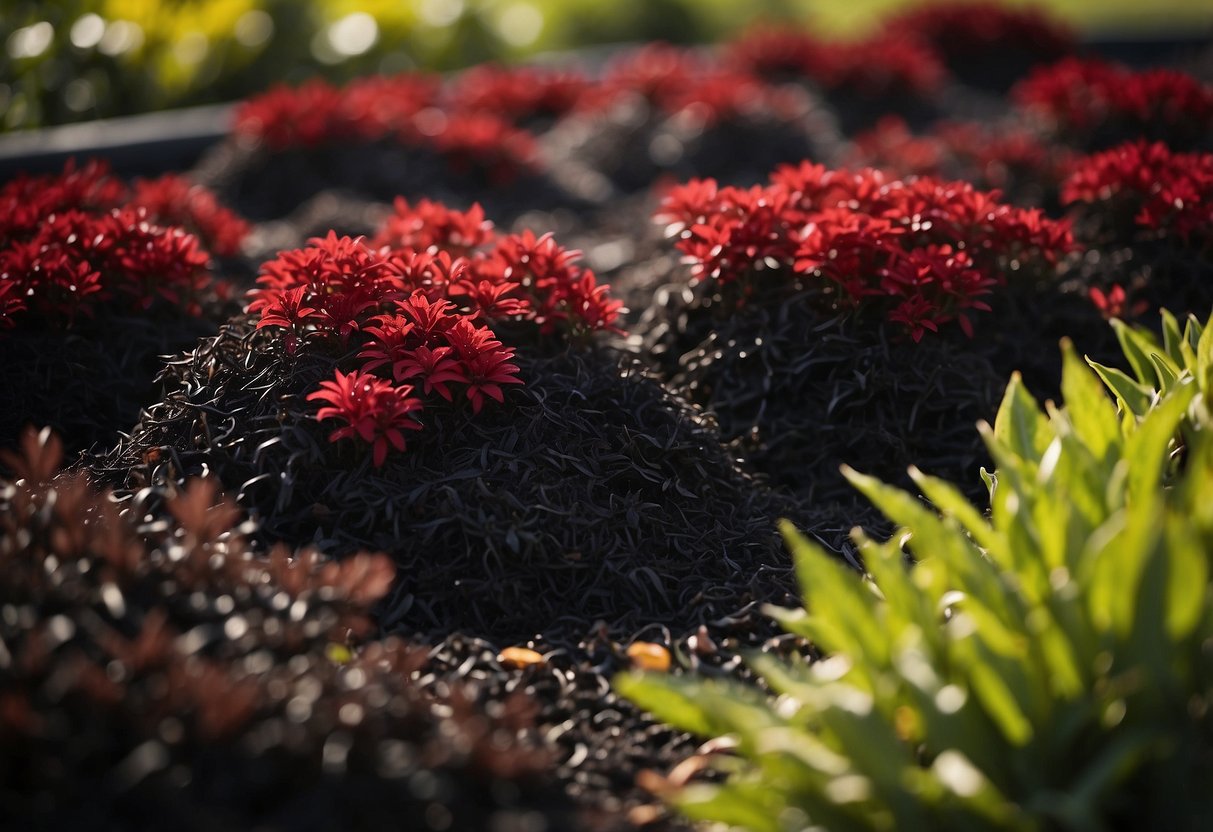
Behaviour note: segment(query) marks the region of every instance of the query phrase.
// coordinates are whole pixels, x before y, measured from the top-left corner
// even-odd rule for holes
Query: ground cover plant
[[[650,347],[668,363],[672,384],[716,414],[726,438],[743,443],[749,461],[778,481],[814,496],[833,493],[839,456],[873,465],[885,476],[895,476],[915,455],[958,476],[976,473],[980,449],[962,437],[966,426],[992,411],[999,379],[1017,365],[1029,371],[1036,365],[1046,307],[1062,302],[1056,269],[1077,247],[1066,222],[1001,202],[999,193],[925,176],[900,179],[876,170],[833,170],[806,162],[776,170],[768,185],[745,189],[718,186],[714,179],[695,180],[667,191],[656,215],[690,268],[689,298],[658,312],[665,325]]]
[[[0,478],[0,631],[1,814],[29,826],[127,829],[171,817],[192,828],[690,829],[689,819],[662,806],[659,793],[688,782],[729,783],[731,737],[704,739],[619,695],[609,680],[626,669],[727,680],[744,688],[759,728],[781,680],[771,663],[837,668],[832,614],[786,631],[762,610],[797,606],[796,564],[778,535],[784,517],[829,555],[801,561],[811,611],[822,594],[852,601],[864,572],[895,573],[851,527],[882,539],[904,516],[875,510],[837,472],[844,462],[959,512],[953,490],[984,506],[983,464],[1024,502],[1039,494],[972,430],[979,419],[1056,433],[1059,447],[1022,465],[1057,472],[1108,410],[1072,404],[1095,384],[1057,356],[1057,339],[1069,337],[1136,419],[1196,383],[1209,281],[1209,148],[1195,129],[1209,88],[1199,65],[1162,55],[1157,68],[1116,66],[1039,16],[972,3],[908,14],[849,44],[784,26],[750,29],[717,48],[641,43],[530,66],[493,62],[445,77],[383,65],[386,74],[350,80],[351,61],[321,80],[292,77],[237,106],[232,133],[186,174],[124,183],[84,160],[55,175],[0,184],[5,201],[0,364],[13,378]],[[1113,668],[1081,666],[1099,712],[1068,699],[1084,741],[1061,759],[997,780],[1005,805],[1027,802],[1070,823],[1086,812],[1115,828],[1156,785],[1129,775],[1167,750],[1126,751],[1107,788],[1061,802],[1024,797],[1026,782],[1067,783],[1106,742],[1097,718],[1144,727],[1146,713]],[[1010,622],[1006,679],[1037,678],[1080,615],[1052,629]],[[1176,435],[1163,512],[1181,504],[1206,423],[1194,409]],[[900,770],[927,790],[906,811],[929,813],[964,766],[909,755]],[[1139,510],[1139,480],[1095,469],[1082,450],[1077,470],[1098,473],[1109,519]],[[1054,493],[1033,506],[1033,528],[1055,553],[1071,503],[1089,520],[1098,510]],[[919,562],[898,587],[941,575],[921,532],[887,557]],[[996,682],[961,661],[939,672],[982,708]],[[903,744],[926,740],[917,700],[892,719]],[[58,426],[71,468],[57,476],[54,440],[17,432],[25,424]],[[1048,415],[1017,393],[998,420],[1000,393],[1014,370]],[[949,596],[951,619],[934,643],[945,644],[975,604]],[[913,462],[955,485],[922,490],[904,471]],[[1001,737],[1005,713],[995,710],[966,741]],[[866,811],[858,778],[831,787]],[[1030,741],[997,759],[1046,759]],[[1136,652],[1158,633],[1143,624],[1127,640]],[[34,394],[58,401],[47,417],[23,402]],[[1125,415],[1121,444],[1144,442]],[[1157,813],[1180,826],[1188,803]],[[1183,707],[1162,730],[1180,733]]]
[[[175,175],[128,184],[111,175],[103,164],[69,162],[61,174],[16,178],[0,188],[0,364],[10,404],[0,416],[0,444],[11,444],[26,424],[49,425],[64,433],[74,451],[109,442],[117,431],[128,427],[141,405],[151,402],[160,355],[185,348],[214,325],[207,320],[222,317],[229,286],[211,269],[215,258],[235,256],[249,226],[206,191]]]
[[[6,750],[0,765],[4,823],[23,828],[51,828],[66,822],[84,828],[157,829],[169,822],[193,829],[272,827],[315,830],[353,822],[368,829],[407,814],[427,829],[466,828],[508,823],[546,803],[554,826],[573,823],[567,802],[539,776],[547,760],[528,729],[528,707],[520,693],[495,717],[469,710],[469,695],[455,688],[439,699],[409,681],[424,654],[395,640],[363,642],[372,627],[368,609],[392,587],[395,568],[386,555],[359,553],[336,563],[313,550],[273,549],[268,556],[250,550],[240,509],[221,494],[214,478],[191,480],[181,490],[151,493],[120,503],[81,472],[58,472],[64,446],[52,433],[29,431],[2,462],[13,473],[0,484],[0,645],[0,733]]]
[[[749,690],[669,677],[624,676],[615,686],[663,718],[708,736],[727,735],[732,755],[718,759],[729,780],[676,794],[689,815],[751,829],[786,829],[788,822],[839,829],[922,827],[949,829],[1126,829],[1157,822],[1176,829],[1202,829],[1213,816],[1213,804],[1199,784],[1209,780],[1213,739],[1209,537],[1213,531],[1205,504],[1213,463],[1208,433],[1213,331],[1190,318],[1182,330],[1168,313],[1164,318],[1165,345],[1145,331],[1118,328],[1137,377],[1085,362],[1065,343],[1064,404],[1044,410],[1013,377],[994,425],[982,428],[997,468],[988,475],[990,514],[986,516],[950,483],[913,471],[917,486],[936,507],[851,470],[849,479],[899,527],[884,543],[855,532],[870,577],[856,576],[788,525],[785,532],[800,574],[806,610],[769,610],[788,630],[808,637],[830,656],[814,665],[785,665],[756,654],[750,660],[779,697],[772,702]]]
[[[205,465],[258,517],[265,538],[315,543],[336,554],[367,546],[391,552],[402,568],[398,593],[381,612],[382,625],[423,631],[472,626],[485,635],[516,637],[562,628],[561,620],[645,623],[700,619],[725,613],[703,593],[717,582],[755,598],[780,592],[782,574],[772,522],[780,500],[752,484],[736,467],[703,417],[595,336],[616,326],[620,303],[550,235],[499,234],[477,208],[466,212],[402,200],[374,241],[328,236],[265,263],[244,315],[168,370],[169,391],[106,463],[130,489],[178,479]]]

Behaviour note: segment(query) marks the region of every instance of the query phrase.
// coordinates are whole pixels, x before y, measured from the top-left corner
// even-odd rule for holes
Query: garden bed
[[[16,753],[3,752],[0,817],[32,825],[155,829],[169,813],[188,828],[676,829],[686,826],[651,794],[652,770],[691,780],[700,743],[615,694],[610,679],[630,667],[758,682],[746,654],[815,658],[810,640],[785,633],[762,609],[799,604],[793,566],[776,529],[785,517],[847,565],[862,570],[849,530],[891,528],[836,472],[842,463],[897,483],[915,463],[979,501],[990,459],[973,426],[994,418],[1006,380],[1017,370],[1037,397],[1061,400],[1060,337],[1108,365],[1121,356],[1109,316],[1155,321],[1158,307],[1204,317],[1213,304],[1211,252],[1213,89],[1206,80],[1070,58],[1074,43],[1024,44],[1018,81],[918,44],[906,54],[881,40],[844,49],[787,33],[758,32],[714,53],[652,46],[622,52],[600,72],[479,68],[443,81],[420,76],[275,90],[243,104],[0,141],[0,180],[21,169],[47,177],[7,186],[29,216],[0,228],[6,277],[23,274],[29,293],[0,293],[0,365],[20,397],[2,421],[7,479],[0,506],[13,541],[0,558],[29,566],[2,586],[0,736],[48,768],[21,774]],[[1198,68],[1187,42],[1088,44],[1080,51]],[[19,435],[25,421],[56,428],[75,472],[53,481],[59,440]],[[121,179],[186,169],[190,182],[152,186]],[[114,171],[67,168],[66,155],[109,158]],[[1143,168],[1171,189],[1162,202],[1137,180]],[[62,794],[98,808],[65,816]]]

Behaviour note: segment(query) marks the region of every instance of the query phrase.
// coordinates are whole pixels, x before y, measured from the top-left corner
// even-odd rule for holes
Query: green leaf
[[[772,791],[760,789],[753,784],[741,784],[732,782],[722,785],[696,784],[686,789],[677,796],[676,801],[680,810],[692,819],[726,824],[731,828],[745,829],[754,832],[784,832],[779,820],[778,806],[771,806]]]
[[[1157,381],[1150,355],[1161,349],[1151,335],[1143,330],[1133,328],[1119,319],[1114,319],[1111,323],[1125,355],[1137,377],[1137,381],[1151,388],[1156,387]]]
[[[1136,382],[1121,370],[1104,366],[1087,357],[1087,362],[1097,373],[1109,389],[1113,392],[1124,411],[1138,417],[1144,416],[1154,403],[1154,392],[1152,387]]]
[[[1209,590],[1209,561],[1201,537],[1185,517],[1172,514],[1167,519],[1165,530],[1166,545],[1163,549],[1167,583],[1164,610],[1167,631],[1172,638],[1179,639],[1187,637],[1202,619]]]
[[[792,523],[783,519],[780,523],[780,529],[795,562],[798,578],[808,611],[814,620],[819,620],[830,629],[819,632],[828,639],[818,646],[828,651],[845,653],[875,666],[884,666],[890,657],[887,636],[874,611],[876,598],[872,590],[855,571],[798,532]]]
[[[944,480],[924,474],[917,467],[911,466],[909,470],[909,476],[936,508],[946,516],[954,518],[973,538],[978,545],[986,549],[997,547],[1000,541],[987,520],[977,508],[972,505],[959,489]]]
[[[1065,412],[1079,438],[1097,459],[1110,467],[1113,455],[1121,450],[1122,438],[1119,419],[1104,386],[1086,365],[1078,357],[1070,340],[1066,339],[1062,341],[1063,362],[1062,389],[1065,405]]]
[[[1165,395],[1171,388],[1176,383],[1180,370],[1172,364],[1168,358],[1161,353],[1151,353],[1150,358],[1160,382],[1160,392]]]
[[[1200,390],[1207,398],[1213,391],[1213,353],[1213,326],[1206,326],[1199,338],[1196,353],[1196,359],[1195,375]]]
[[[1181,346],[1184,340],[1176,318],[1168,309],[1161,309],[1160,314],[1162,322],[1163,341],[1164,351],[1174,365],[1178,367],[1186,366],[1186,364]]]
[[[1149,413],[1126,443],[1125,456],[1130,465],[1127,482],[1130,501],[1154,500],[1161,498],[1159,487],[1166,468],[1173,441],[1177,435],[1179,427],[1196,392],[1195,385],[1189,381],[1179,385]]]
[[[1019,373],[1014,373],[1008,386],[997,415],[994,427],[994,437],[1012,450],[1020,459],[1037,464],[1052,438],[1052,432],[1036,401],[1027,390]]]
[[[715,688],[702,682],[684,677],[631,672],[616,675],[611,683],[619,694],[630,699],[662,721],[700,736],[712,736],[730,732],[732,728],[720,710],[713,709],[711,705],[719,701]],[[745,699],[756,701],[748,692]]]

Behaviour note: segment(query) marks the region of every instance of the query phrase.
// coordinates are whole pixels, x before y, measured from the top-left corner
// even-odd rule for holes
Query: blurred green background
[[[793,20],[818,32],[847,38],[872,28],[891,10],[917,4],[903,0],[467,0],[62,0],[54,1],[0,0],[0,132],[242,97],[275,81],[293,81],[319,74],[338,80],[372,72],[423,68],[447,70],[490,59],[514,60],[538,53],[602,43],[656,39],[684,42],[714,41],[730,37],[758,18]],[[1058,0],[1048,3],[1009,2],[1005,5],[1035,5],[1084,30],[1133,36],[1207,31],[1213,22],[1213,2],[1205,0]]]

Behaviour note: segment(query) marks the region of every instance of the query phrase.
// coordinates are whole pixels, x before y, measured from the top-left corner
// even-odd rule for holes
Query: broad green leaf
[[[1176,387],[1142,422],[1126,443],[1125,456],[1129,463],[1128,485],[1130,501],[1154,500],[1160,498],[1159,486],[1165,470],[1171,448],[1171,444],[1196,392],[1195,384],[1186,382]]]
[[[924,474],[917,467],[911,466],[909,470],[910,477],[928,499],[946,516],[955,518],[979,546],[985,549],[990,549],[998,546],[1000,541],[987,520],[977,508],[972,505],[959,489],[944,480]]]
[[[1161,554],[1164,559],[1167,583],[1164,610],[1167,632],[1174,639],[1182,639],[1188,636],[1200,621],[1209,595],[1209,560],[1202,541],[1194,526],[1183,517],[1172,514],[1167,519],[1165,530],[1165,545]]]
[[[621,696],[625,696],[663,722],[700,736],[711,736],[725,731],[718,713],[713,713],[707,705],[707,686],[703,683],[682,678],[643,673],[620,673],[610,682]]]
[[[1160,382],[1160,392],[1165,395],[1176,383],[1180,371],[1164,354],[1151,352],[1150,358]]]
[[[1161,350],[1154,338],[1144,330],[1137,330],[1120,320],[1114,318],[1111,322],[1126,358],[1137,377],[1137,381],[1144,385],[1153,388],[1158,384],[1150,354]]]
[[[844,467],[844,476],[892,521],[912,532],[911,547],[919,559],[941,559],[946,569],[947,584],[936,588],[933,603],[947,591],[959,591],[967,595],[966,608],[980,615],[986,635],[1007,650],[1014,650],[1016,641],[1011,631],[1019,615],[1019,609],[1008,600],[1006,590],[993,566],[957,524],[943,521],[934,511],[907,493]],[[917,568],[922,569],[926,564],[920,563]]]
[[[995,670],[994,664],[979,657],[969,665],[969,678],[974,694],[979,698],[985,710],[999,727],[1007,741],[1013,746],[1023,746],[1031,739],[1034,733],[1032,725],[1004,676]]]
[[[794,525],[785,520],[780,522],[780,529],[794,560],[798,578],[805,600],[806,607],[813,618],[831,622],[837,627],[829,642],[820,645],[823,649],[833,652],[844,652],[882,667],[888,662],[888,643],[886,634],[874,611],[876,597],[858,574],[797,531]]]
[[[779,821],[779,807],[771,802],[777,793],[749,784],[728,783],[722,786],[695,784],[682,791],[676,799],[679,809],[691,819],[727,824],[731,828],[747,829],[751,832],[785,832]]]
[[[1213,391],[1213,326],[1207,326],[1199,337],[1196,353],[1196,364],[1194,374],[1201,391],[1207,398]]]
[[[1104,387],[1093,373],[1078,357],[1069,338],[1062,341],[1063,361],[1062,390],[1065,403],[1065,411],[1077,435],[1099,461],[1110,464],[1110,455],[1121,448],[1121,430],[1115,408]]]
[[[1183,357],[1183,365],[1195,374],[1198,362],[1197,355],[1199,345],[1204,329],[1199,320],[1190,313],[1185,324],[1183,336],[1180,346],[1181,353]]]
[[[1162,325],[1164,351],[1176,367],[1186,366],[1181,346],[1184,340],[1177,319],[1168,309],[1160,309]]]
[[[1024,386],[1019,373],[1013,373],[997,415],[994,427],[994,436],[1012,450],[1020,459],[1033,463],[1037,462],[1053,437],[1047,419],[1043,416],[1037,403]]]
[[[1105,366],[1088,358],[1086,360],[1116,397],[1123,411],[1137,417],[1143,417],[1152,406],[1155,398],[1153,388],[1136,382],[1121,370]]]

